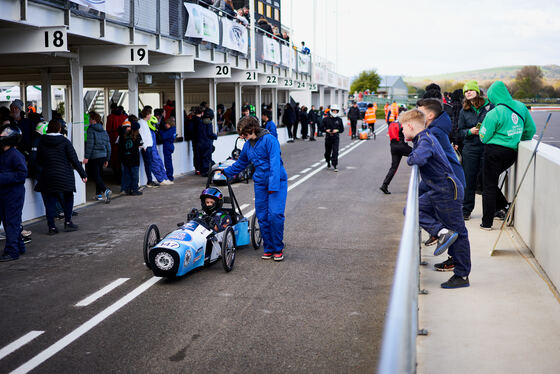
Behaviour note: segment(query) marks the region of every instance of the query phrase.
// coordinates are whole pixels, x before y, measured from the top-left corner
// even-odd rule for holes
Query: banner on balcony
[[[291,47],[287,45],[281,44],[282,61],[282,65],[286,67],[292,68],[293,66],[292,64],[293,60],[292,55],[294,54],[294,50]]]
[[[219,19],[217,14],[212,11],[195,4],[187,3],[183,3],[188,13],[188,21],[185,36],[189,37],[198,38],[219,45],[220,41],[219,34],[220,29],[219,26]]]
[[[223,17],[221,21],[222,21],[222,27],[223,31],[222,38],[222,46],[229,49],[241,52],[241,53],[248,54],[248,32],[246,27],[239,23],[235,22]]]
[[[124,15],[124,0],[71,0],[71,2],[84,6],[88,8],[96,10],[113,16],[122,18]]]
[[[310,73],[310,56],[298,52],[297,54],[298,62],[298,72]]]
[[[264,56],[264,60],[272,62],[276,64],[281,64],[281,55],[280,44],[276,41],[271,38],[264,36],[263,39]]]

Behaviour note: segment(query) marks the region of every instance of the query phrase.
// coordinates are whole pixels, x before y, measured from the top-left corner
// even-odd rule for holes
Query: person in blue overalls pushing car
[[[242,171],[252,162],[255,168],[254,176],[255,210],[259,225],[264,247],[263,259],[273,259],[281,262],[284,258],[283,251],[284,247],[283,238],[285,216],[284,215],[287,196],[287,174],[282,161],[279,141],[265,129],[262,128],[254,117],[243,117],[238,124],[238,134],[247,141],[244,145],[238,160],[231,166],[222,170],[226,177],[230,178]]]

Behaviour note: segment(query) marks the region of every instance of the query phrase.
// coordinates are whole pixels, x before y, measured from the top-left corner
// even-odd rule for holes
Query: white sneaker
[[[165,185],[163,186],[168,185],[174,184],[170,181],[168,180],[167,180],[162,180],[164,181],[160,182],[160,185]]]

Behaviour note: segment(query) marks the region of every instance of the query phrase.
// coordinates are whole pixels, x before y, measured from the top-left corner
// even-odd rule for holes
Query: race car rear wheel
[[[228,227],[224,233],[223,238],[221,245],[221,257],[223,266],[226,272],[232,271],[234,265],[236,249],[236,244],[234,231],[233,231],[232,227]]]
[[[262,241],[260,226],[257,218],[255,213],[251,219],[251,242],[254,249],[255,250],[259,249],[261,245]]]
[[[145,265],[150,269],[151,269],[149,258],[149,252],[156,244],[160,242],[161,238],[160,237],[160,233],[158,228],[156,224],[151,224],[147,229],[144,236],[143,249],[143,253]]]

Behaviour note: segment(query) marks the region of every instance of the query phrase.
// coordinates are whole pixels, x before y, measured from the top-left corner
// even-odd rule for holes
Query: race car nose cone
[[[155,257],[155,266],[161,270],[166,271],[172,269],[174,264],[174,260],[172,256],[169,253],[165,252],[159,252]]]

